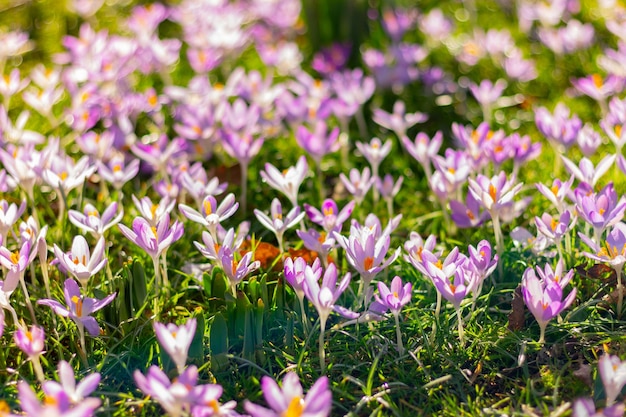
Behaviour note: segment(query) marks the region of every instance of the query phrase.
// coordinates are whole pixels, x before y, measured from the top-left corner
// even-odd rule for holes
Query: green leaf
[[[227,323],[224,317],[221,313],[217,313],[213,318],[210,330],[209,344],[211,352],[211,366],[214,371],[217,371],[225,368],[228,364],[228,359],[227,357],[229,346],[228,330]]]

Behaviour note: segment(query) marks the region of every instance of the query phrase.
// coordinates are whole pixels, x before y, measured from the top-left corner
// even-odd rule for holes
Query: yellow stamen
[[[598,74],[594,74],[591,76],[594,84],[598,89],[602,87],[603,85],[603,78]]]
[[[76,314],[78,317],[82,317],[82,315],[83,299],[78,296],[75,295],[71,297],[71,301],[75,304],[76,308]]]
[[[325,207],[327,208],[323,208],[323,213],[325,216],[329,216],[334,214],[334,211],[332,207]]]
[[[210,201],[206,200],[203,203],[204,210],[206,215],[208,215],[212,214],[212,207]]]
[[[304,400],[300,397],[295,397],[291,399],[288,407],[281,415],[281,417],[302,417],[304,410]]]
[[[10,258],[12,262],[16,265],[19,263],[20,257],[19,251],[12,252]]]

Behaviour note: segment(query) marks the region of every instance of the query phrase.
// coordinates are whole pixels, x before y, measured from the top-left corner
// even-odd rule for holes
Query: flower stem
[[[540,329],[540,337],[538,343],[540,344],[544,344],[545,342],[545,332],[547,325],[547,323],[539,323]]]
[[[304,296],[298,295],[298,297],[301,313],[301,318],[303,325],[305,334],[308,334],[308,322],[305,310],[304,301]]]
[[[320,332],[318,344],[319,354],[320,365],[320,369],[323,371],[325,367],[325,357],[324,342],[324,338],[326,322],[326,317],[324,317],[320,316]]]
[[[19,278],[24,294],[25,300],[28,308],[30,312],[33,323],[37,323],[33,307],[25,281],[23,272],[21,272]]]
[[[499,216],[497,213],[491,212],[492,223],[496,242],[496,249],[498,257],[498,274],[501,280],[503,275],[503,271],[502,256],[504,252],[504,245],[502,231],[501,229]],[[496,284],[492,273],[492,283]]]
[[[623,301],[623,288],[621,276],[622,276],[622,265],[618,270],[616,267],[617,285],[618,298],[617,303],[617,314],[618,318],[621,318],[622,307]]]
[[[317,179],[316,177],[317,182],[320,200],[320,201],[324,201],[325,197],[326,197],[326,193],[324,185],[324,180],[322,171],[321,166],[321,161],[317,160],[315,161],[316,169],[316,173]]]
[[[394,316],[396,328],[397,346],[398,351],[400,355],[404,355],[404,349],[403,345],[401,332],[399,320],[399,314],[398,312],[394,312]]]
[[[464,331],[462,318],[460,310],[460,306],[456,307],[457,321],[458,329],[459,339],[461,346],[464,346]]]
[[[34,371],[38,380],[42,386],[45,381],[45,377],[43,371],[40,360],[39,355],[34,355],[36,356],[31,357],[31,362],[33,366]]]
[[[77,325],[79,333],[79,355],[81,358],[85,366],[88,366],[88,363],[86,353],[86,344],[85,339],[84,326],[82,322],[78,322]]]

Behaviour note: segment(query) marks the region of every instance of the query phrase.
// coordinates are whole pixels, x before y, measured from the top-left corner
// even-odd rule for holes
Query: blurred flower
[[[581,120],[574,114],[570,119],[570,109],[563,103],[558,103],[552,115],[546,108],[542,107],[538,108],[535,112],[535,122],[539,131],[549,140],[555,144],[567,148],[573,145],[582,126]]]
[[[97,209],[92,204],[88,203],[85,206],[83,213],[76,210],[68,210],[68,217],[71,223],[81,229],[92,233],[96,239],[100,239],[108,229],[120,222],[124,214],[123,209],[117,214],[118,202],[112,202],[101,215]]]
[[[329,133],[327,123],[322,120],[317,120],[314,125],[312,131],[310,131],[303,125],[298,126],[295,136],[298,144],[315,162],[318,166],[320,164],[323,157],[329,153],[336,152],[339,148],[340,144],[337,140],[339,135],[339,128],[335,127]]]
[[[351,169],[349,173],[349,177],[346,177],[344,173],[340,173],[340,178],[343,184],[350,194],[352,194],[357,205],[360,205],[369,190],[375,181],[375,177],[371,177],[370,169],[367,167],[363,169],[362,173],[355,168]]]
[[[58,392],[63,391],[68,397],[70,403],[77,406],[86,401],[88,402],[94,399],[87,397],[96,390],[100,382],[101,376],[97,371],[85,377],[77,384],[76,383],[75,375],[71,365],[67,362],[63,360],[58,363],[58,369],[59,383],[52,381],[48,381],[44,384]]]
[[[402,100],[398,100],[394,103],[393,110],[390,114],[379,108],[373,109],[372,119],[375,123],[382,127],[392,131],[400,138],[405,138],[407,130],[416,124],[425,122],[428,118],[426,114],[418,112],[412,113],[405,113],[405,104]]]
[[[598,360],[598,368],[605,391],[606,397],[606,407],[612,407],[626,383],[626,362],[622,362],[619,357],[614,355],[605,354]]]
[[[74,406],[72,406],[68,393],[59,388],[58,384],[53,384],[49,381],[43,384],[42,388],[44,392],[44,399],[41,403],[37,396],[32,390],[27,382],[21,380],[18,384],[18,395],[21,408],[25,416],[34,417],[44,416],[49,417],[89,417],[94,415],[96,409],[101,405],[101,400],[97,398],[87,398]]]
[[[572,415],[574,417],[623,417],[624,413],[624,404],[620,403],[596,411],[596,408],[592,398],[580,398],[575,400],[572,409],[573,410]]]
[[[328,386],[328,378],[324,376],[318,379],[305,397],[298,377],[296,373],[290,372],[283,377],[281,388],[271,377],[264,376],[261,381],[261,386],[266,403],[270,406],[270,410],[246,400],[244,407],[247,413],[254,417],[264,417],[277,416],[293,417],[297,416],[308,417],[325,417],[329,415],[332,407],[332,394]]]
[[[569,159],[561,154],[561,157],[568,171],[580,181],[588,184],[592,187],[594,187],[600,178],[609,170],[616,158],[615,154],[610,155],[606,155],[595,168],[593,164],[588,158],[584,157],[579,162],[578,167]]]

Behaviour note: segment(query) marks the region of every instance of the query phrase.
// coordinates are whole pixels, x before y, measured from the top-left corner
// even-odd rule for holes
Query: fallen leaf
[[[521,285],[518,285],[514,293],[512,303],[511,302],[512,307],[511,311],[508,316],[508,329],[512,331],[516,331],[520,330],[524,328],[525,320],[525,306],[521,290]]]

